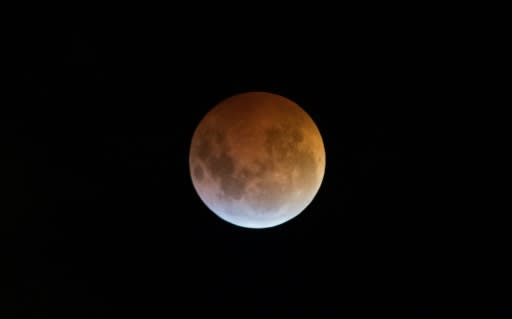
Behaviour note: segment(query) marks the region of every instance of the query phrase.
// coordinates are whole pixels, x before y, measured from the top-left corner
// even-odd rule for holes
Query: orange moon
[[[276,226],[286,222],[300,214],[311,202],[318,192],[324,176],[325,168],[325,151],[323,141],[319,130],[310,116],[294,102],[280,95],[263,92],[248,92],[232,96],[222,101],[209,111],[200,122],[193,135],[190,148],[189,161],[190,172],[194,188],[205,205],[220,218],[234,225],[249,228],[266,228]]]

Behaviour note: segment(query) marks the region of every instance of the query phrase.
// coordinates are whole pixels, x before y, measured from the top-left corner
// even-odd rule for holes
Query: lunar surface
[[[190,172],[194,188],[205,205],[220,218],[235,225],[248,228],[266,228],[279,225],[297,216],[309,205],[319,190],[325,172],[325,151],[321,135],[317,127],[309,115],[293,101],[275,94],[262,92],[249,92],[232,96],[219,103],[201,120],[192,138],[189,159]]]

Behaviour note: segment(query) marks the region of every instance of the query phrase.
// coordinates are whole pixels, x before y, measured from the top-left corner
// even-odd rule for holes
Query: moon
[[[273,93],[261,92],[247,92],[232,96],[222,101],[210,110],[199,123],[192,137],[189,156],[189,166],[193,186],[203,203],[220,218],[232,224],[247,228],[268,228],[282,224],[299,215],[312,201],[320,188],[325,173],[325,151],[323,141],[318,128],[312,119],[299,105],[287,98]]]

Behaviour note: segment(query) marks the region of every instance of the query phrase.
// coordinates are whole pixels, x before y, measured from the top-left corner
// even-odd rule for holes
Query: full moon
[[[191,143],[189,158],[189,167],[193,185],[199,197],[208,208],[220,218],[234,225],[249,228],[264,228],[273,227],[286,222],[300,214],[312,201],[319,189],[325,172],[325,151],[321,134],[311,117],[296,103],[280,95],[263,92],[248,92],[229,97],[218,104],[205,115],[194,132]]]

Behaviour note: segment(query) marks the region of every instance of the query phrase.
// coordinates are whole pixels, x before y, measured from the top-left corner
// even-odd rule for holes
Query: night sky
[[[0,229],[2,248],[1,318],[171,318],[232,316],[238,318],[451,318],[468,314],[481,314],[482,318],[512,318],[510,302],[501,291],[510,287],[507,241],[511,239],[498,214],[485,218],[459,209],[453,201],[447,157],[428,139],[441,137],[435,121],[446,114],[446,106],[455,100],[449,93],[454,72],[450,67],[450,36],[414,19],[385,19],[376,13],[320,19],[319,23],[297,18],[269,17],[248,21],[244,15],[221,27],[212,21],[180,23],[174,18],[126,17],[107,23],[89,20],[25,27],[15,49],[18,61],[10,107],[20,114],[0,120],[0,197]],[[207,209],[194,191],[189,174],[188,155],[192,134],[205,113],[226,97],[248,91],[266,91],[282,95],[298,103],[315,120],[324,140],[326,155],[325,178],[317,196],[302,214],[281,226],[263,230],[245,229],[224,222]]]

